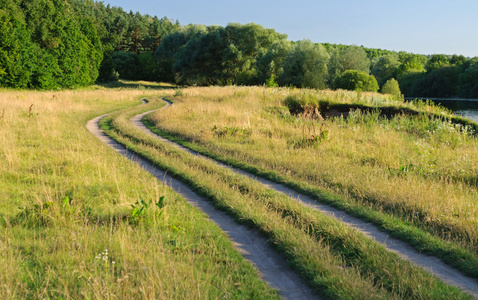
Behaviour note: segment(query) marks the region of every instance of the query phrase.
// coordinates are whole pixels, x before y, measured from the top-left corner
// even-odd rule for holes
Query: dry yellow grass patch
[[[152,117],[157,126],[166,131],[194,141],[203,147],[220,155],[274,171],[296,180],[342,194],[352,203],[366,205],[423,225],[445,238],[450,238],[464,245],[473,247],[478,245],[478,196],[476,188],[478,176],[478,141],[474,136],[451,124],[437,120],[425,124],[433,129],[420,128],[421,121],[399,116],[391,120],[356,113],[351,116],[356,120],[330,119],[323,121],[314,121],[293,117],[284,112],[283,102],[288,95],[314,93],[320,98],[335,103],[353,103],[384,104],[393,103],[393,100],[381,95],[339,91],[310,91],[283,89],[229,87],[225,88],[192,88],[182,90],[182,96],[174,98],[175,104],[167,110],[159,111]],[[297,141],[318,135],[322,131],[328,131],[327,139],[312,147],[296,147]],[[439,112],[438,108],[423,106],[426,111]]]

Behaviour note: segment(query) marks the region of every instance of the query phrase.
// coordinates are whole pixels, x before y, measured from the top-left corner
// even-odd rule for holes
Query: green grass
[[[250,164],[223,156],[199,146],[195,143],[190,141],[178,138],[154,126],[152,122],[145,118],[144,122],[151,130],[164,137],[196,152],[226,164],[246,171],[250,173],[273,181],[284,185],[313,198],[323,203],[347,212],[354,216],[358,217],[377,226],[394,237],[398,238],[408,243],[413,247],[420,252],[440,258],[446,263],[458,269],[466,275],[478,278],[478,256],[474,251],[455,243],[438,237],[422,229],[416,224],[402,220],[401,218],[381,212],[367,206],[359,205],[354,205],[339,195],[335,193],[301,182],[293,180],[276,172],[257,167]]]
[[[381,117],[379,112],[366,113],[354,112],[346,119],[330,119],[323,122],[300,119],[289,114],[282,101],[293,91],[280,90],[228,89],[213,89],[185,89],[183,98],[178,96],[173,107],[155,114],[149,124],[159,133],[203,154],[288,186],[373,223],[394,236],[408,242],[418,250],[436,256],[470,276],[478,277],[478,259],[475,246],[478,227],[476,223],[476,188],[477,166],[469,157],[473,157],[476,146],[476,139],[466,125],[457,125],[439,117],[397,117],[386,119]],[[321,127],[329,132],[328,139],[309,147],[296,147],[290,146],[319,132]],[[329,102],[340,103],[353,103],[357,97],[341,93],[326,93]],[[244,128],[251,132],[248,137],[242,134],[218,136],[212,128]],[[440,108],[428,106],[424,103],[418,103],[417,111],[430,111],[440,115]]]
[[[5,91],[0,92],[0,112],[6,111],[0,122],[0,187],[2,198],[0,206],[0,294],[4,299],[89,298],[157,299],[168,298],[192,299],[213,298],[279,298],[277,292],[260,279],[255,269],[235,249],[225,234],[199,211],[189,205],[186,201],[145,171],[103,144],[84,128],[87,120],[107,112],[138,105],[142,97],[157,98],[173,91],[126,87],[110,88],[96,86],[86,89],[53,92]],[[153,204],[138,212],[144,206],[140,200]],[[132,205],[138,208],[135,215]],[[164,205],[154,205],[162,200]]]
[[[267,189],[253,180],[236,174],[231,171],[218,166],[213,162],[194,156],[149,136],[134,128],[129,122],[129,118],[149,108],[139,107],[112,115],[104,120],[102,125],[110,135],[133,151],[152,161],[159,167],[192,186],[201,194],[209,198],[219,208],[226,211],[238,220],[258,229],[266,235],[272,244],[285,254],[292,266],[316,289],[318,293],[331,298],[363,299],[378,298],[407,298],[414,299],[467,297],[455,288],[447,286],[421,269],[389,252],[382,246],[336,220],[311,209],[302,206],[295,201],[277,192]],[[196,111],[202,109],[195,106]]]

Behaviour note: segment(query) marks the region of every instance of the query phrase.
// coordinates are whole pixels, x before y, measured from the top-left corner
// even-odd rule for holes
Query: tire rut
[[[142,119],[149,114],[157,110],[153,110],[137,115],[130,119],[131,123],[140,130],[165,142],[175,146],[191,154],[213,161],[217,164],[234,172],[251,178],[261,183],[268,188],[278,191],[300,202],[305,205],[337,219],[349,226],[359,231],[368,237],[380,243],[390,251],[394,252],[404,259],[408,260],[427,271],[446,283],[457,287],[470,294],[473,298],[478,299],[478,280],[465,275],[456,269],[446,264],[438,258],[420,253],[408,244],[382,231],[374,225],[352,216],[345,212],[324,204],[319,203],[311,197],[302,194],[288,187],[257,176],[247,172],[230,166],[205,156],[159,135],[153,132],[143,124]],[[163,100],[168,104],[160,109],[165,109],[173,104],[163,98]],[[145,104],[148,100],[143,99]]]
[[[255,230],[243,225],[237,223],[228,215],[224,212],[216,209],[210,201],[197,194],[188,186],[182,182],[170,176],[163,171],[156,167],[149,161],[137,155],[105,134],[99,127],[99,121],[108,115],[103,115],[90,120],[87,124],[87,129],[95,136],[108,146],[112,148],[119,153],[137,164],[170,187],[177,193],[184,197],[188,203],[199,209],[204,213],[218,226],[228,235],[234,246],[242,255],[246,259],[253,264],[258,271],[261,278],[265,281],[273,288],[278,290],[280,296],[285,299],[321,299],[300,277],[289,265],[285,257],[270,247],[266,237]]]

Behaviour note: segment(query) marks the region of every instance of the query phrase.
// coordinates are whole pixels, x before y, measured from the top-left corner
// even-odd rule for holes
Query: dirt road
[[[122,145],[105,135],[98,125],[100,120],[107,115],[103,115],[87,122],[87,129],[105,144],[139,165],[158,179],[173,188],[176,192],[182,196],[192,205],[204,212],[214,222],[229,236],[237,250],[249,261],[256,267],[262,279],[269,283],[270,286],[278,290],[280,295],[285,299],[320,299],[302,280],[289,266],[285,257],[274,250],[267,244],[267,238],[256,231],[245,226],[238,224],[229,216],[225,213],[216,209],[208,200],[198,195],[186,185],[180,181],[173,178],[164,172],[152,165],[148,160],[141,158],[128,150]]]
[[[382,244],[388,249],[419,266],[441,279],[445,283],[456,286],[478,299],[478,280],[466,276],[454,268],[446,264],[438,258],[430,256],[417,252],[413,247],[402,241],[394,238],[388,234],[382,231],[374,225],[363,221],[333,207],[319,203],[315,200],[309,197],[280,184],[259,177],[216,161],[216,163],[235,172],[254,179],[260,182],[267,187],[285,194],[295,199],[312,208],[320,211],[327,215],[340,220],[349,226],[354,228],[364,234],[368,237]],[[206,159],[212,160],[211,158],[207,158],[191,150],[158,135],[149,130],[141,121],[145,116],[154,111],[150,111],[135,116],[130,120],[132,124],[144,132],[156,137],[163,141],[174,145],[192,154],[204,157]],[[167,109],[171,103],[163,99],[168,104],[161,109]]]

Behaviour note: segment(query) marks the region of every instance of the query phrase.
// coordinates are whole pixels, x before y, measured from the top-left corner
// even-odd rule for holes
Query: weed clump
[[[28,228],[43,227],[48,227],[60,221],[65,222],[79,216],[80,214],[80,210],[77,206],[73,206],[70,197],[66,196],[60,200],[55,201],[48,200],[40,204],[34,204],[22,207],[15,217],[13,219],[13,224],[22,224]]]
[[[302,129],[302,136],[299,140],[295,140],[289,141],[289,144],[292,144],[293,148],[304,148],[317,147],[322,141],[326,141],[329,135],[329,131],[325,123],[321,123],[320,127],[316,130],[315,124],[312,123],[307,126],[304,122]]]
[[[160,218],[163,214],[165,210],[165,196],[161,196],[158,201],[154,203],[154,206],[150,205],[154,202],[151,199],[149,202],[142,199],[139,199],[136,203],[131,205],[132,209],[129,216],[129,220],[130,224],[135,225],[142,223],[148,224],[152,223],[155,219]]]
[[[179,97],[183,96],[183,92],[182,89],[176,89],[175,92],[174,97]]]
[[[244,127],[230,126],[226,126],[220,127],[216,125],[214,125],[211,129],[211,131],[215,133],[219,138],[223,138],[229,136],[249,136],[252,134],[252,130],[248,128]]]

